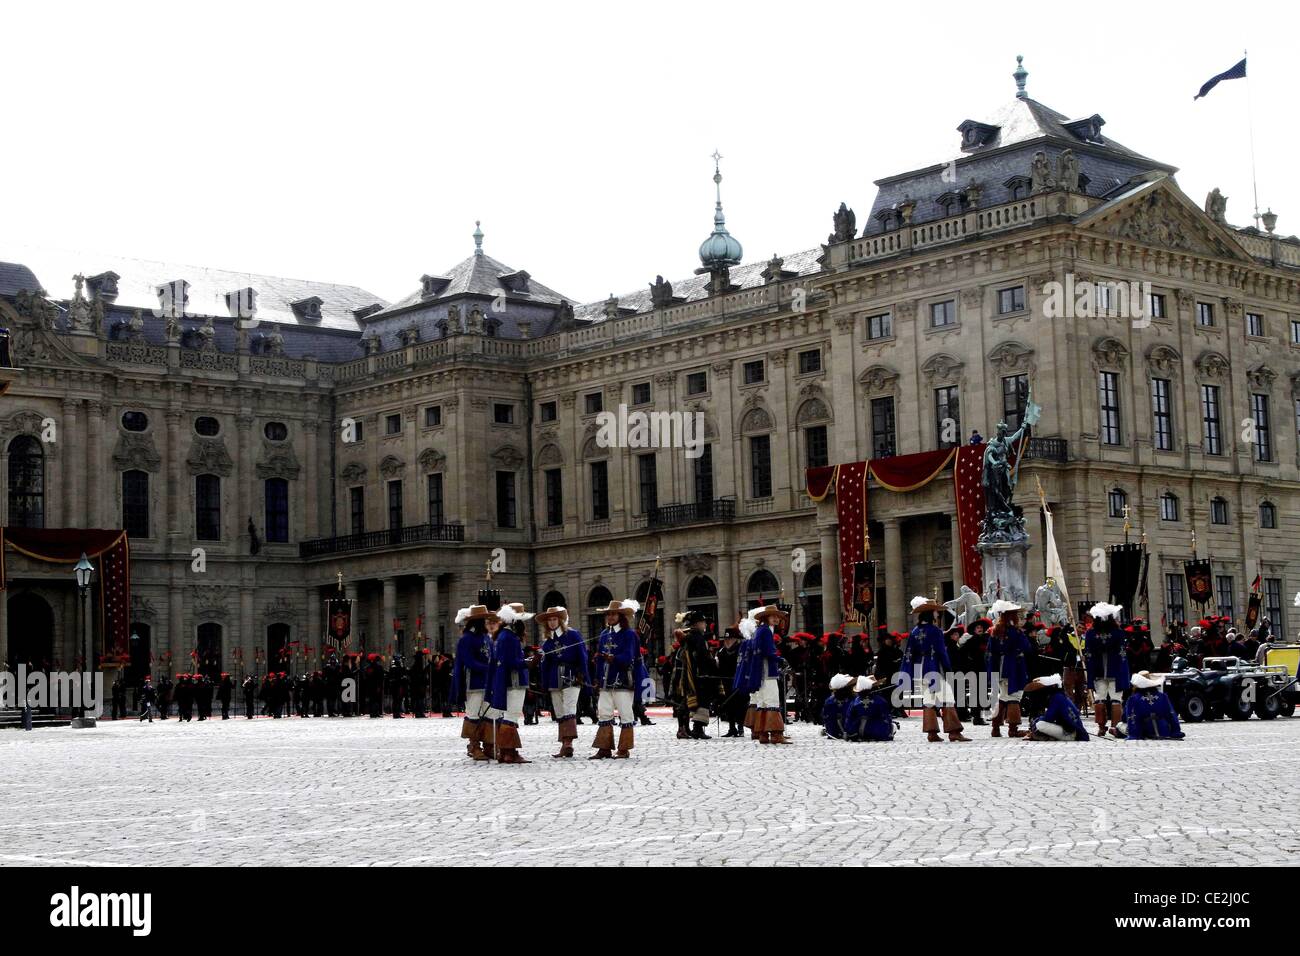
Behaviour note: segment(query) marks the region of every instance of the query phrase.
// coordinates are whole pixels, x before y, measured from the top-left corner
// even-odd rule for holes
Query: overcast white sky
[[[482,219],[486,252],[580,302],[691,274],[712,223],[712,151],[722,151],[727,222],[751,261],[808,248],[825,239],[834,207],[844,199],[865,219],[877,178],[956,155],[960,121],[985,118],[1014,95],[1015,54],[1025,55],[1030,96],[1072,117],[1100,112],[1115,140],[1180,168],[1179,183],[1198,204],[1215,184],[1229,197],[1228,219],[1248,225],[1252,207],[1246,80],[1221,84],[1207,99],[1192,102],[1200,83],[1234,64],[1248,47],[1260,201],[1279,213],[1279,232],[1299,234],[1296,3],[919,3],[717,2],[421,4],[410,2],[76,4],[47,1],[6,5],[1,77],[8,135],[1,157],[0,260],[13,260],[19,245],[49,246],[360,285],[392,301],[416,288],[420,274],[444,271],[470,253],[475,219]]]

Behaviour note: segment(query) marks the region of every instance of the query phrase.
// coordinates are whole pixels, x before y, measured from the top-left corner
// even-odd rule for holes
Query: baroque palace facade
[[[1043,413],[1020,471],[1017,499],[1031,516],[1045,488],[1073,597],[1105,596],[1095,550],[1124,540],[1124,506],[1151,546],[1149,618],[1195,619],[1180,577],[1193,548],[1213,559],[1219,605],[1240,618],[1252,579],[1262,577],[1266,614],[1293,630],[1284,596],[1300,588],[1300,240],[1228,224],[1216,191],[1202,207],[1181,193],[1170,168],[1104,136],[1100,115],[1071,120],[1028,97],[1018,69],[1016,97],[988,121],[963,121],[953,159],[881,180],[864,226],[843,206],[824,246],[747,265],[718,207],[695,276],[581,306],[485,253],[477,230],[473,255],[391,305],[358,288],[46,251],[0,269],[0,324],[12,330],[16,374],[0,405],[0,525],[127,529],[132,547],[135,651],[184,661],[197,648],[232,667],[291,642],[321,645],[322,603],[343,576],[367,650],[391,651],[396,621],[408,652],[419,617],[433,646],[454,642],[454,609],[471,602],[489,560],[506,597],[589,612],[612,597],[645,596],[658,559],[664,611],[699,606],[729,623],[746,605],[785,596],[801,629],[832,629],[840,623],[834,497],[816,505],[803,490],[806,466],[930,450],[1021,417],[1029,384]],[[871,556],[883,562],[878,605],[890,627],[903,627],[908,597],[961,584],[951,481],[910,493],[869,491]],[[68,570],[9,553],[7,601],[0,602],[0,658],[74,660],[76,594]],[[618,410],[703,413],[706,453],[690,459],[681,448],[602,447],[597,414]],[[1030,520],[1032,573],[1042,574],[1041,525]],[[1071,290],[1069,315],[1048,314],[1057,288]],[[1119,300],[1138,281],[1144,317]],[[66,298],[43,291],[77,277]]]

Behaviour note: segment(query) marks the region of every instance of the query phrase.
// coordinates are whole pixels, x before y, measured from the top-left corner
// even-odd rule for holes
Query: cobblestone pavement
[[[792,724],[793,747],[766,747],[747,740],[676,741],[673,721],[661,717],[655,727],[639,729],[631,761],[585,761],[594,727],[582,725],[578,760],[554,761],[554,724],[521,728],[528,766],[473,764],[465,756],[457,719],[238,719],[181,725],[177,721],[101,723],[98,728],[0,732],[0,864],[433,865],[457,863],[718,864],[908,865],[969,862],[1032,865],[1138,862],[1160,866],[1300,862],[1294,783],[1300,764],[1300,719],[1191,725],[1185,742],[1032,743],[987,737],[987,728],[968,728],[972,744],[926,744],[913,718],[891,744],[846,744],[821,738],[811,725]]]

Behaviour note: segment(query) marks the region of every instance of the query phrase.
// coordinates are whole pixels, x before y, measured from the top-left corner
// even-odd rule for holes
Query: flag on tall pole
[[[1069,612],[1073,607],[1069,594],[1063,566],[1060,559],[1054,535],[1053,516],[1047,504],[1044,490],[1039,479],[1035,477],[1045,524],[1045,533],[1044,546],[1046,561],[1046,576],[1054,581]],[[1077,649],[1082,651],[1082,642],[1076,628],[1072,628],[1070,639]]]
[[[1201,87],[1194,100],[1204,97],[1221,81],[1226,80],[1245,78],[1247,74],[1247,61],[1244,56],[1239,62],[1227,70],[1207,80]]]

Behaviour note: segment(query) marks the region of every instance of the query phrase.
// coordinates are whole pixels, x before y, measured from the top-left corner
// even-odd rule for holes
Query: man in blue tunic
[[[1024,687],[1027,693],[1045,691],[1047,695],[1042,713],[1030,721],[1029,740],[1086,741],[1090,739],[1078,710],[1063,689],[1062,675],[1057,674],[1042,677],[1030,682]]]
[[[1009,737],[1024,737],[1020,727],[1023,692],[1028,682],[1027,656],[1032,652],[1028,638],[1018,625],[1022,607],[1011,601],[999,599],[989,609],[995,623],[989,634],[986,669],[990,691],[997,693],[997,707],[991,722],[991,737],[1001,737],[1001,727],[1005,720]]]
[[[497,612],[489,612],[485,620],[486,630],[494,641],[485,694],[487,706],[484,723],[493,723],[496,757],[499,763],[508,764],[529,763],[519,753],[522,744],[517,730],[523,719],[523,709],[529,682],[529,668],[522,641],[513,628],[522,628],[534,615],[523,610],[522,604],[505,604]]]
[[[489,612],[485,605],[473,605],[459,611],[455,620],[464,630],[458,642],[454,658],[451,687],[451,701],[456,702],[464,701],[464,718],[460,737],[467,740],[467,755],[476,760],[486,760],[492,758],[495,741],[487,739],[492,730],[491,722],[482,720],[484,713],[484,698],[492,652],[492,642],[487,632],[485,623]]]
[[[1130,686],[1130,675],[1123,632],[1118,622],[1122,607],[1100,601],[1088,611],[1094,624],[1085,634],[1084,651],[1088,676],[1094,691],[1094,709],[1099,735],[1105,735],[1108,715],[1114,736],[1119,736],[1115,729],[1123,719],[1122,703],[1124,691]]]
[[[845,719],[846,740],[879,742],[892,740],[896,731],[896,725],[892,718],[890,695],[893,686],[872,676],[864,675],[859,677],[854,685],[855,697],[851,700]]]
[[[950,742],[970,742],[962,733],[964,728],[956,712],[954,690],[951,684],[952,669],[943,632],[935,623],[935,615],[944,610],[943,605],[922,596],[915,596],[911,602],[911,610],[917,617],[917,623],[910,634],[906,646],[904,666],[910,675],[919,672],[922,689],[923,715],[923,729],[929,742],[943,742],[939,732],[941,715],[944,729]]]
[[[853,699],[853,678],[850,674],[841,673],[831,676],[829,683],[831,693],[824,702],[821,715],[824,733],[828,738],[845,739],[845,718]]]
[[[1132,740],[1155,739],[1167,739],[1180,740],[1185,738],[1176,711],[1168,697],[1163,691],[1163,675],[1151,675],[1149,671],[1141,671],[1131,676],[1132,693],[1125,704],[1124,712],[1125,720],[1115,726],[1116,735]]]
[[[780,659],[773,630],[784,630],[788,625],[788,617],[777,605],[767,605],[754,611],[752,617],[757,623],[754,633],[752,651],[757,689],[752,698],[755,705],[754,730],[762,744],[788,744],[793,743],[783,733],[785,725],[785,703],[781,696],[779,680],[780,674]]]
[[[549,696],[552,713],[558,721],[558,736],[561,748],[554,758],[572,758],[574,754],[573,742],[577,737],[577,707],[581,688],[589,679],[587,648],[580,632],[570,627],[568,610],[560,605],[548,608],[535,617],[546,638],[542,645],[542,686]]]
[[[604,609],[606,626],[599,637],[594,658],[594,679],[600,691],[597,710],[598,730],[592,745],[598,751],[588,759],[628,758],[634,745],[635,701],[643,682],[648,681],[648,675],[640,650],[640,641],[630,625],[631,618],[640,608],[638,601],[628,599],[623,601],[614,600]],[[615,754],[613,729],[615,712],[618,712],[620,733]]]

